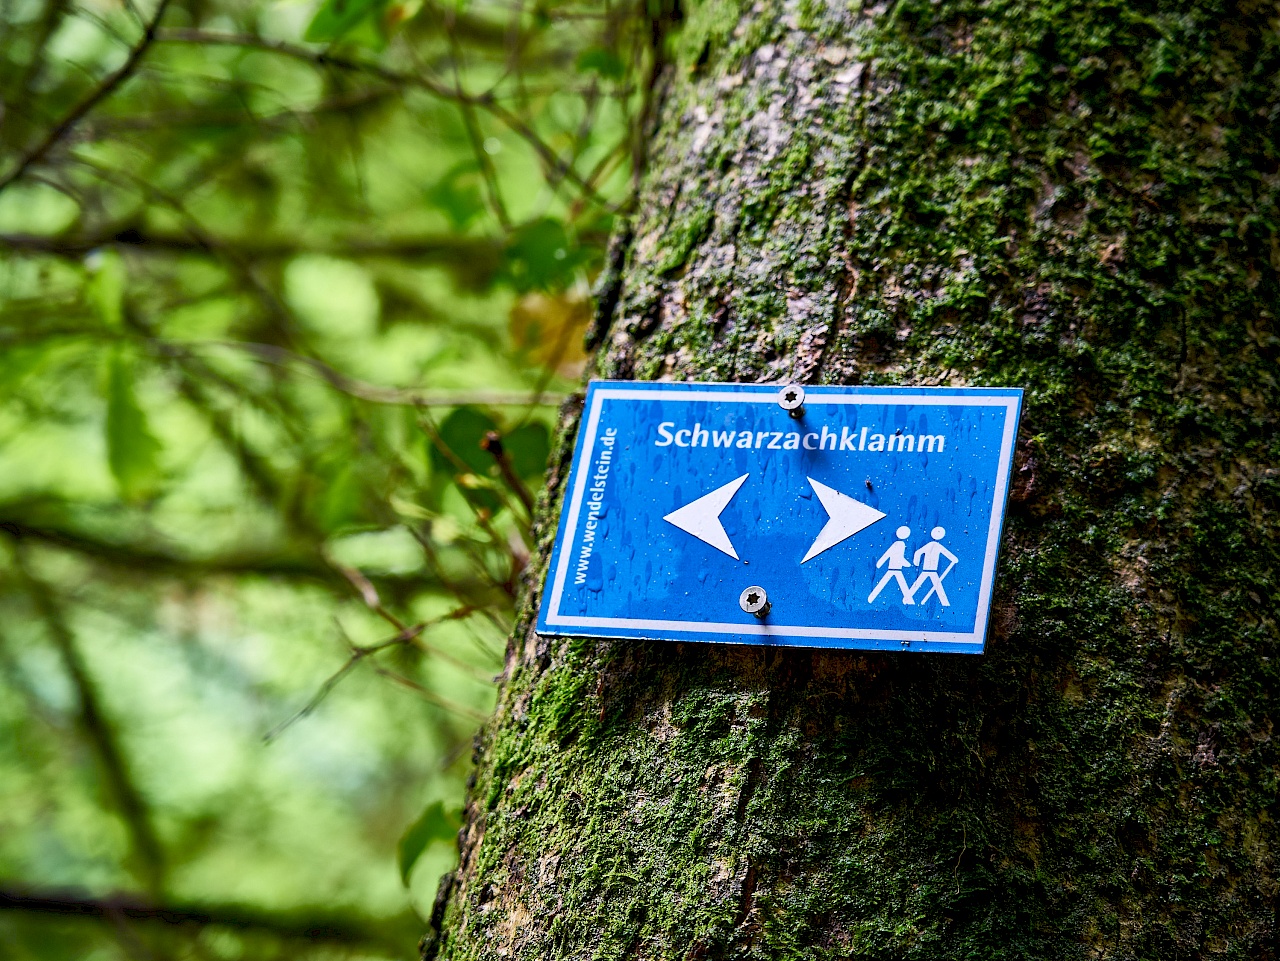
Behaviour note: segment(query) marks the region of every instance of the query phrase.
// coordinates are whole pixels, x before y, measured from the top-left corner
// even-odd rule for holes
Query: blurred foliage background
[[[0,0],[0,957],[23,959],[412,958],[440,874],[451,866],[474,729],[490,708],[559,396],[577,382],[592,285],[613,218],[625,207],[640,159],[666,11],[650,0]]]

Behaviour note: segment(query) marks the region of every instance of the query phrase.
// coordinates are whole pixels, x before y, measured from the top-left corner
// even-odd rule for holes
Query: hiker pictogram
[[[888,569],[868,598],[868,603],[874,602],[889,582],[896,579],[902,595],[902,604],[907,605],[923,604],[936,594],[943,607],[950,607],[950,602],[942,583],[958,562],[958,558],[940,543],[947,533],[942,526],[934,527],[930,533],[932,540],[914,552],[911,560],[906,560],[907,539],[911,534],[910,528],[903,526],[896,530],[897,539],[877,561],[877,569],[888,564]],[[902,571],[911,566],[920,566],[921,572],[914,583],[908,586]],[[916,593],[926,582],[930,585],[927,593],[918,602],[915,597]],[[939,561],[944,556],[950,563],[939,573]]]
[[[922,604],[936,593],[943,607],[951,606],[942,582],[958,562],[958,558],[939,542],[947,535],[945,529],[939,526],[932,529],[930,542],[915,551],[913,558],[914,562],[921,566],[921,573],[911,587],[910,593],[913,598],[918,589],[927,581],[932,585],[919,603]],[[950,562],[942,574],[938,572],[939,560],[944,555]]]
[[[904,568],[914,566],[906,557],[906,540],[911,534],[910,527],[902,526],[896,530],[897,539],[878,560],[876,565],[877,569],[888,563],[888,570],[876,586],[868,598],[868,603],[873,602],[890,580],[896,579],[902,593],[904,605],[914,605],[912,589],[908,585],[902,572]]]

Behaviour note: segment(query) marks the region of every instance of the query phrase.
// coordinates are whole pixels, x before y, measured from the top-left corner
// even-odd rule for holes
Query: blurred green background
[[[403,0],[0,0],[0,957],[24,959],[413,958],[440,874],[451,867],[474,730],[489,710],[528,547],[529,504],[541,488],[557,400],[576,385],[604,239],[630,194],[657,58],[652,4]]]

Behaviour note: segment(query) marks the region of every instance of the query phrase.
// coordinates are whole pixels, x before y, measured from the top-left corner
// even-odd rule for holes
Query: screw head
[[[779,405],[784,411],[793,412],[801,410],[805,397],[805,392],[801,386],[794,384],[787,384],[780,389],[777,396]]]
[[[756,584],[743,590],[740,596],[740,607],[745,612],[761,618],[767,614],[771,606],[764,589]]]

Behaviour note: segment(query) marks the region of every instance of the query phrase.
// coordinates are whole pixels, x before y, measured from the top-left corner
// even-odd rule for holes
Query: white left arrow
[[[728,504],[750,474],[745,474],[732,481],[664,516],[665,520],[738,561],[738,556],[719,519],[719,515]]]
[[[801,562],[805,562],[887,516],[887,514],[878,510],[811,478],[807,478],[829,516],[829,520],[820,532]]]

